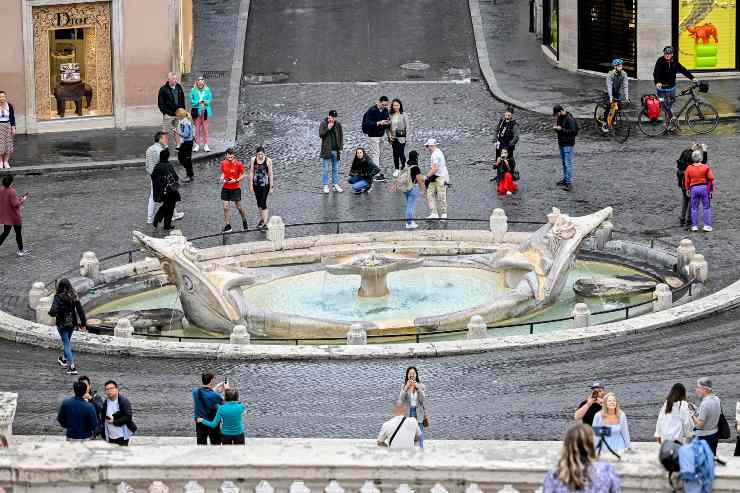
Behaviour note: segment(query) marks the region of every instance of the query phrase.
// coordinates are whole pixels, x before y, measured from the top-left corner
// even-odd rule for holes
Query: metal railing
[[[329,228],[334,235],[346,232],[358,232],[356,228],[361,225],[394,224],[404,223],[406,219],[367,219],[363,220],[327,221],[285,224],[286,232],[303,228]],[[433,339],[465,333],[469,330],[465,328],[430,331],[418,331],[389,334],[368,334],[368,341],[384,342],[390,340],[413,340],[418,343]],[[285,343],[299,345],[303,342],[311,344],[330,344],[346,340],[346,337],[281,338],[259,337],[252,336],[251,341],[258,344]],[[539,321],[524,321],[516,323],[487,326],[487,330],[525,327],[528,334],[533,335],[537,327],[570,321],[575,317],[571,316]],[[189,242],[196,243],[219,238],[221,245],[229,245],[229,238],[254,234],[263,234],[262,230],[249,229],[241,231],[222,232],[189,238]],[[638,303],[591,313],[592,318],[615,313],[623,312],[623,316],[608,321],[626,320],[640,308],[654,301],[650,299]],[[160,339],[175,339],[180,342],[189,340],[208,341],[228,341],[230,337],[213,337],[154,334],[142,332],[134,332],[135,336]],[[450,223],[459,223],[488,224],[490,219],[472,218],[450,218],[445,220],[437,219],[425,221],[436,227],[427,229],[448,229]],[[126,256],[128,264],[133,263],[136,257],[143,255],[139,249],[132,249],[100,258],[101,271],[104,263]],[[688,293],[691,297],[694,280],[677,288],[672,289],[673,299],[677,299]],[[644,240],[654,249],[659,243],[674,249],[678,246],[664,239],[651,236]],[[54,284],[60,279],[78,272],[80,268],[73,268],[63,273],[53,280],[46,283],[47,288]],[[509,225],[541,226],[546,223],[533,221],[508,221]],[[634,243],[637,233],[613,230],[615,234],[628,236]]]

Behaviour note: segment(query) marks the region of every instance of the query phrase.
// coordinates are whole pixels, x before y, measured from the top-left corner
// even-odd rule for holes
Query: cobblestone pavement
[[[533,104],[546,110],[556,104],[563,104],[580,117],[591,117],[597,97],[606,90],[604,77],[566,71],[556,67],[546,59],[542,51],[541,42],[534,33],[529,33],[529,2],[518,0],[480,1],[481,16],[491,64],[501,90],[510,97]],[[739,114],[740,88],[736,78],[721,80],[710,80],[710,93],[703,95],[714,104],[721,115]],[[638,81],[630,80],[630,94],[634,102],[643,94],[656,93],[652,79]],[[656,52],[655,59],[661,54]],[[612,60],[603,60],[608,64]]]
[[[246,44],[244,71],[248,79],[285,82],[358,81],[439,79],[475,76],[478,72],[467,0],[448,0],[432,5],[426,0],[378,0],[371,2],[363,0],[305,0],[298,2],[291,0],[252,0]],[[400,65],[418,60],[429,66],[423,70],[403,70]]]
[[[288,222],[402,217],[403,199],[380,183],[367,195],[320,194],[317,124],[329,109],[337,109],[344,126],[347,152],[365,141],[359,130],[362,113],[380,93],[400,97],[411,119],[410,149],[420,149],[424,137],[440,139],[452,174],[450,216],[487,218],[494,207],[503,207],[511,220],[541,220],[553,204],[576,216],[609,205],[615,208],[615,226],[631,235],[656,234],[674,243],[687,234],[677,224],[679,197],[675,184],[674,159],[692,137],[674,136],[651,140],[637,137],[618,147],[583,128],[575,150],[575,190],[569,194],[553,186],[560,176],[558,150],[547,118],[517,112],[523,133],[517,156],[522,178],[518,195],[501,199],[488,181],[493,154],[493,128],[502,108],[490,96],[482,82],[469,83],[244,85],[242,92],[239,157],[245,158],[261,143],[275,161],[276,189],[269,206]],[[558,438],[587,381],[597,375],[621,394],[637,438],[648,439],[659,401],[675,378],[689,384],[699,373],[712,375],[723,398],[737,399],[737,311],[687,325],[623,339],[539,350],[526,350],[416,362],[433,389],[432,433],[435,438]],[[15,258],[12,238],[0,248],[0,308],[23,315],[27,289],[33,281],[49,279],[76,265],[83,250],[93,250],[101,257],[131,248],[132,229],[151,230],[144,224],[149,182],[143,170],[132,169],[17,177],[18,192],[31,192],[23,211],[25,239],[33,254],[23,259]],[[256,436],[369,436],[387,413],[407,361],[359,361],[355,362],[296,362],[216,363],[218,370],[237,382],[250,406],[250,428]],[[80,367],[97,381],[110,377],[120,380],[134,400],[142,433],[164,435],[189,433],[187,390],[207,363],[80,355]],[[55,352],[0,342],[0,369],[5,389],[22,391],[16,429],[20,433],[56,432],[54,409],[70,379],[54,365]],[[740,207],[730,192],[740,183],[740,172],[735,164],[739,141],[733,127],[727,126],[706,139],[718,178],[714,203],[716,232],[691,235],[710,264],[710,289],[717,289],[740,277],[735,246],[740,238],[733,220]],[[188,237],[217,232],[222,224],[216,161],[196,164],[196,182],[183,188],[185,219],[178,224]],[[245,200],[253,224],[257,216],[251,196]],[[428,214],[425,204],[417,205],[417,216]],[[346,157],[341,167],[344,179],[350,162]],[[388,172],[391,162],[386,156],[381,164]]]
[[[427,385],[431,427],[429,437],[439,439],[559,440],[592,378],[603,379],[610,390],[615,391],[629,420],[633,440],[651,441],[659,406],[673,383],[681,381],[690,389],[699,375],[710,375],[723,402],[726,416],[732,421],[734,402],[740,398],[740,360],[736,357],[740,336],[736,329],[737,310],[705,321],[627,338],[552,348],[520,350],[425,360],[388,360],[341,362],[202,362],[183,360],[124,359],[80,354],[81,373],[90,375],[98,388],[109,377],[121,383],[123,393],[132,399],[136,421],[142,435],[176,436],[190,434],[192,405],[188,390],[198,383],[200,373],[211,367],[237,387],[247,407],[247,429],[250,437],[309,437],[372,438],[387,417],[400,387],[406,365],[418,365],[422,381]],[[55,420],[57,403],[68,394],[72,377],[63,374],[54,361],[57,353],[0,341],[2,389],[21,393],[13,432],[20,434],[60,434]]]

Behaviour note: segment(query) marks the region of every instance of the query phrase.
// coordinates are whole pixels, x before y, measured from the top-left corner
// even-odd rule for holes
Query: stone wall
[[[192,445],[193,439],[145,439],[146,445],[137,444],[137,438],[133,439],[131,448],[121,448],[98,441],[81,444],[35,439],[21,440],[11,449],[0,454],[0,487],[29,492],[120,492],[124,493],[205,492],[309,493],[313,492],[412,493],[535,493],[540,491],[545,474],[556,462],[561,446],[559,442],[446,441],[426,441],[424,449],[391,450],[379,447],[371,440],[279,439],[248,439],[245,447],[199,447]],[[622,462],[615,464],[625,493],[656,493],[670,491],[664,470],[657,460],[657,445],[653,443],[633,443],[633,452],[624,454]],[[723,443],[719,454],[728,460],[728,465],[717,469],[714,493],[736,492],[740,490],[740,458],[731,457],[729,446]]]
[[[672,9],[671,2],[664,0],[638,0],[637,23],[637,78],[651,80],[655,61],[661,54],[663,46],[672,45]]]

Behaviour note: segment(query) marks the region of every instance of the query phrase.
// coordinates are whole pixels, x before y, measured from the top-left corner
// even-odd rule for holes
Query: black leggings
[[[11,230],[11,227],[15,233],[15,237],[17,245],[19,251],[23,251],[22,229],[22,225],[4,225],[2,234],[0,234],[0,246],[5,241]]]
[[[177,202],[174,194],[170,193],[164,196],[162,204],[157,211],[153,220],[153,226],[157,227],[159,223],[163,220],[165,229],[172,229],[172,219]]]
[[[181,165],[185,168],[186,172],[188,178],[193,178],[194,174],[193,172],[192,159],[193,141],[182,141],[178,153],[178,160]]]
[[[405,143],[401,143],[396,139],[394,139],[391,144],[392,145],[394,165],[395,169],[405,168],[406,164]],[[398,165],[400,161],[400,166]]]
[[[253,183],[253,188],[258,208],[261,210],[265,210],[268,209],[267,204],[267,200],[269,193],[269,185],[265,186],[258,185]]]

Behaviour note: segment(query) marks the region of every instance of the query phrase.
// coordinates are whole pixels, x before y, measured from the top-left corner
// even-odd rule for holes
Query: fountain
[[[361,283],[357,295],[366,298],[379,298],[387,296],[390,292],[387,283],[387,277],[389,273],[418,268],[422,264],[422,260],[417,258],[396,257],[372,253],[368,255],[355,255],[348,261],[334,259],[335,263],[328,260],[324,260],[326,271],[334,275],[360,275]]]
[[[186,321],[206,331],[229,334],[235,325],[245,325],[251,334],[275,337],[343,337],[353,323],[359,323],[370,333],[396,333],[415,329],[423,331],[464,327],[472,315],[480,315],[487,324],[531,314],[557,302],[583,240],[597,230],[610,224],[613,209],[607,208],[583,217],[570,217],[554,207],[545,225],[528,235],[519,232],[515,242],[483,232],[420,231],[415,233],[372,233],[285,239],[279,248],[270,242],[238,244],[204,250],[197,250],[183,238],[154,238],[134,231],[134,239],[145,251],[158,257],[171,284],[176,286]],[[467,243],[457,238],[476,238]]]

